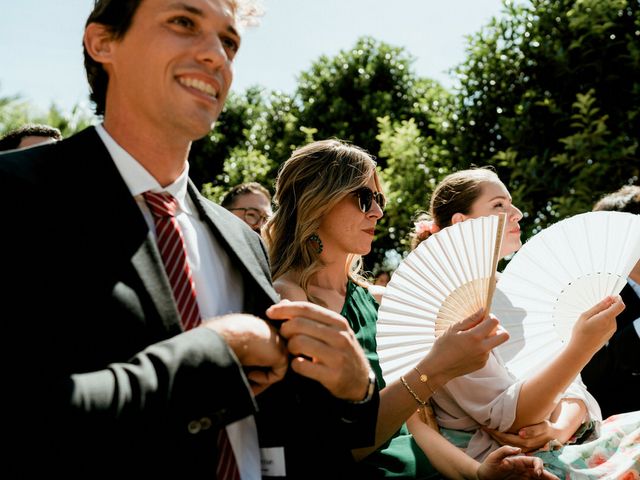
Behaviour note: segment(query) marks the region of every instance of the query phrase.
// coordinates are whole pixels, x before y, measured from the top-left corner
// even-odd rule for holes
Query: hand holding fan
[[[383,374],[387,382],[393,382],[416,365],[428,352],[439,335],[451,325],[490,305],[495,287],[495,274],[507,215],[482,217],[454,224],[432,235],[418,246],[399,266],[386,288],[379,311],[377,326],[377,349]]]
[[[606,296],[620,293],[630,272],[640,257],[640,216],[622,212],[600,211],[577,215],[558,222],[532,237],[512,259],[500,277],[491,310],[510,334],[510,340],[497,349],[513,374],[521,378],[561,350],[571,336],[572,328],[581,313],[592,307]]]

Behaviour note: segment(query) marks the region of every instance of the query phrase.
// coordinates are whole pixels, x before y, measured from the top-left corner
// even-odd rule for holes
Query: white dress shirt
[[[175,182],[164,188],[158,182],[150,173],[112,138],[102,125],[97,125],[96,130],[110,154],[118,170],[145,217],[151,231],[155,233],[155,222],[142,194],[147,191],[170,193],[178,203],[176,218],[184,238],[188,263],[191,269],[196,291],[198,305],[203,319],[242,311],[244,293],[241,275],[234,269],[228,256],[204,222],[199,219],[196,208],[187,192],[188,180],[188,164]],[[260,479],[260,457],[256,425],[253,415],[226,426],[226,429],[239,467],[240,475],[243,480]]]

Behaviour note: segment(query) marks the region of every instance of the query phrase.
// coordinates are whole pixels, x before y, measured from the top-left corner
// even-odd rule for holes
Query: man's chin
[[[192,137],[192,141],[196,141],[202,139],[212,131],[215,125],[215,120],[208,124],[203,122],[202,126],[193,129]]]

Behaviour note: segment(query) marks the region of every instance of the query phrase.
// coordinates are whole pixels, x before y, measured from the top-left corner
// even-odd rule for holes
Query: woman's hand
[[[420,371],[425,370],[435,385],[434,389],[446,383],[453,378],[472,372],[484,366],[492,349],[508,340],[509,336],[507,332],[500,327],[498,319],[492,315],[485,316],[481,310],[462,321],[449,327],[436,341],[430,351],[419,365]]]
[[[581,314],[573,328],[571,338],[571,343],[582,350],[589,349],[592,354],[598,350],[609,340],[616,330],[616,316],[624,310],[625,306],[620,296],[608,296],[593,307]]]
[[[483,427],[482,429],[490,435],[495,440],[502,445],[509,445],[520,448],[525,453],[537,450],[543,447],[549,442],[557,439],[560,432],[556,429],[555,425],[547,420],[540,423],[526,427],[521,428],[517,434],[497,431]]]
[[[481,463],[477,471],[477,480],[512,480],[525,479],[560,480],[556,476],[544,470],[541,458],[526,456],[519,456],[521,449],[514,447],[504,446],[488,455],[484,462]]]

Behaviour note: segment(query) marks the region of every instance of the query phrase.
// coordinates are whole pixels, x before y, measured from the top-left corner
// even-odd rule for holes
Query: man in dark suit
[[[617,317],[617,330],[606,346],[597,352],[581,373],[583,380],[600,405],[604,418],[614,414],[640,410],[640,344],[640,260],[630,273],[627,283],[620,295],[627,308]],[[640,186],[626,186],[604,197],[594,207],[594,211],[617,211],[640,214]]]
[[[0,189],[5,205],[5,229],[0,241],[4,282],[2,302],[5,344],[2,349],[4,478],[62,475],[66,478],[134,478],[239,478],[228,473],[237,467],[239,477],[337,478],[347,475],[351,449],[373,444],[378,404],[374,375],[346,320],[336,313],[306,302],[279,302],[271,283],[265,251],[259,236],[230,212],[204,199],[188,180],[187,156],[192,141],[208,133],[223,107],[232,78],[232,62],[241,41],[237,26],[246,10],[239,0],[98,0],[84,32],[85,64],[97,113],[105,118],[102,124],[57,143],[0,156]],[[446,379],[478,368],[485,363],[495,322],[487,318],[467,331],[445,336],[447,344],[430,374]],[[156,202],[172,206],[170,216],[160,218]],[[286,339],[277,332],[277,323],[287,321]]]
[[[341,446],[342,450],[372,443],[377,404],[369,384],[369,366],[363,353],[341,316],[310,304],[292,303],[269,307],[279,300],[272,287],[265,251],[259,237],[231,213],[205,200],[188,181],[187,156],[191,141],[208,133],[222,108],[232,79],[232,62],[240,43],[238,28],[242,5],[228,0],[148,0],[136,1],[98,0],[84,30],[85,62],[97,113],[105,116],[103,124],[55,144],[7,154],[0,160],[0,183],[8,212],[2,242],[4,284],[2,306],[7,326],[3,351],[4,433],[10,444],[2,468],[5,478],[61,474],[65,477],[156,476],[183,478],[214,478],[221,455],[217,446],[223,430],[241,478],[259,478],[261,468],[255,415],[257,394],[284,377],[289,362],[284,340],[264,317],[311,319],[326,330],[323,338],[302,326],[289,342],[298,337],[321,344],[322,351],[308,351],[315,361],[305,380],[298,376],[280,384],[271,396],[294,410],[305,408],[324,423],[310,422],[309,434]],[[166,275],[163,254],[155,245],[160,235],[145,192],[170,192],[178,206],[175,218],[182,236],[181,259],[188,258],[187,286],[194,290],[202,326],[184,332],[172,274]],[[285,439],[263,432],[269,443],[266,473],[280,473]],[[288,431],[288,417],[282,417],[282,431]]]

